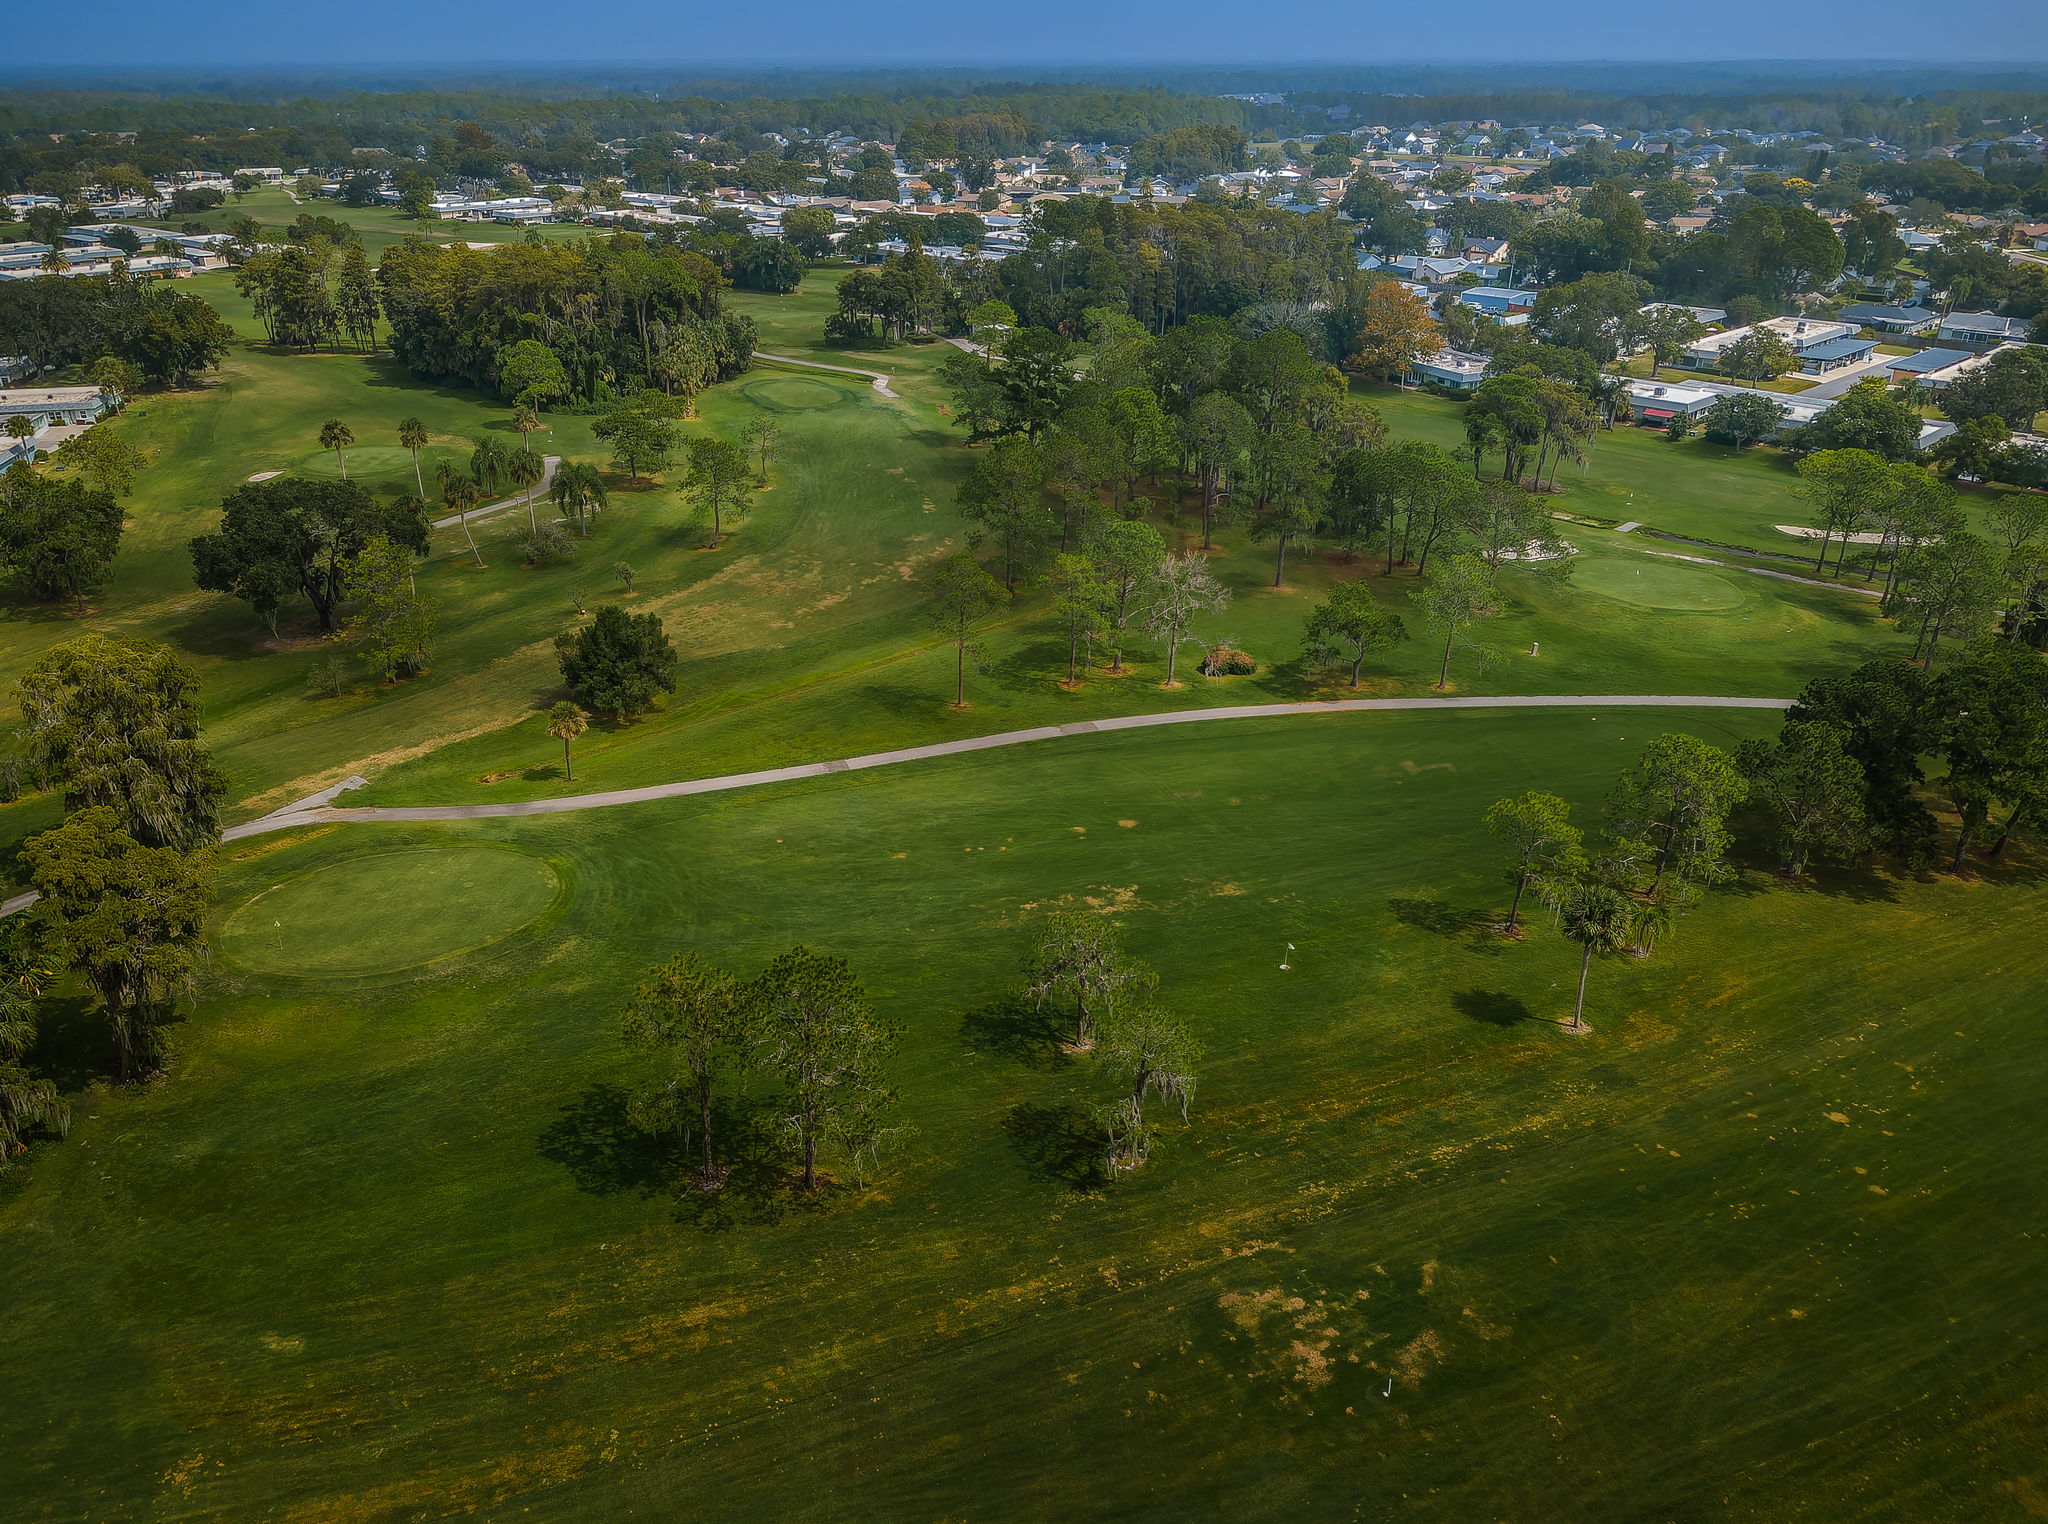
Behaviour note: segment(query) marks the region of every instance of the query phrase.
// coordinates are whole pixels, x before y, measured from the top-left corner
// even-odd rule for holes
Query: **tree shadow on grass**
[[[1520,998],[1503,991],[1474,989],[1457,992],[1451,998],[1452,1006],[1462,1014],[1480,1023],[1505,1028],[1534,1019],[1534,1015]]]
[[[1437,900],[1413,896],[1389,898],[1386,906],[1396,919],[1404,924],[1440,937],[1463,942],[1474,951],[1496,954],[1503,950],[1503,940],[1495,933],[1493,917],[1486,911],[1453,905]]]
[[[963,1045],[977,1053],[986,1054],[1034,1069],[1054,1069],[1071,1062],[1061,1045],[1072,1033],[1072,1023],[1020,994],[985,1004],[962,1015],[960,1032]]]
[[[1088,1113],[1076,1105],[1038,1106],[1027,1102],[1015,1106],[1004,1119],[1003,1128],[1017,1157],[1032,1177],[1079,1191],[1099,1189],[1108,1183],[1102,1131]]]
[[[680,1131],[652,1131],[638,1125],[629,1113],[630,1094],[624,1086],[602,1082],[565,1104],[537,1140],[541,1156],[564,1167],[580,1191],[599,1196],[631,1194],[645,1200],[667,1195],[675,1204],[673,1220],[708,1231],[776,1222],[799,1203],[816,1205],[842,1192],[830,1183],[814,1197],[796,1196],[798,1162],[793,1140],[778,1124],[766,1101],[721,1099],[713,1105],[712,1128],[716,1156],[725,1173],[718,1190],[702,1190],[697,1175],[702,1153],[695,1139]]]
[[[801,1192],[800,1157],[794,1138],[766,1100],[743,1098],[715,1101],[712,1122],[716,1158],[727,1173],[717,1190],[703,1190],[695,1172],[702,1156],[693,1149],[675,1180],[673,1221],[708,1232],[775,1223],[796,1209],[818,1209],[845,1192],[836,1182],[827,1180],[816,1195],[806,1196]]]
[[[112,1082],[118,1072],[118,1050],[104,1011],[97,1000],[88,996],[46,997],[37,1005],[35,1041],[24,1062],[34,1075],[51,1080],[63,1094],[77,1093],[97,1081]],[[160,1028],[167,1036],[183,1019],[173,1017]]]
[[[1253,686],[1280,699],[1294,701],[1333,697],[1325,689],[1329,687],[1328,672],[1305,657],[1298,656],[1285,662],[1268,665],[1253,680]]]
[[[857,690],[856,696],[862,701],[894,717],[925,718],[949,702],[952,696],[950,686],[942,692],[938,687],[920,688],[900,684],[870,683]]]
[[[646,1199],[671,1188],[689,1166],[692,1157],[679,1134],[651,1132],[636,1125],[628,1114],[629,1094],[623,1086],[601,1082],[562,1106],[555,1120],[541,1132],[538,1141],[540,1155],[566,1169],[579,1190],[599,1197],[630,1193]]]
[[[1840,898],[1863,904],[1893,904],[1899,900],[1898,884],[1891,876],[1873,864],[1861,863],[1850,865],[1813,864],[1808,867],[1807,882],[1811,888],[1832,898]],[[1782,876],[1773,872],[1774,886],[1786,884]]]

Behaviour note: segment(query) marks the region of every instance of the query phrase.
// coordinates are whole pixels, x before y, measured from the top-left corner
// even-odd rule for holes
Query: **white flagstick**
[[[1287,961],[1283,961],[1278,967],[1284,971],[1290,969],[1291,965]],[[1295,948],[1294,944],[1288,942],[1286,945],[1287,951],[1291,953]]]

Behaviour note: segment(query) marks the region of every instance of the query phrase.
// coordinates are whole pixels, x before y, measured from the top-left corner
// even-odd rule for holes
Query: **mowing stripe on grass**
[[[1689,695],[1531,695],[1527,696],[1422,697],[1367,699],[1220,707],[1110,718],[999,733],[816,763],[543,800],[447,806],[328,808],[318,795],[286,806],[271,814],[227,829],[223,837],[229,840],[313,823],[446,820],[561,813],[750,787],[1097,732],[1210,721],[1355,711],[1594,707],[1641,707],[1785,709],[1792,701],[1780,699]]]

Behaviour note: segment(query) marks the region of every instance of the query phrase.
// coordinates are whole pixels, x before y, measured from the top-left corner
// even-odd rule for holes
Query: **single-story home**
[[[1418,358],[1409,366],[1409,379],[1414,385],[1433,384],[1455,390],[1475,390],[1485,378],[1487,360],[1483,357],[1446,348],[1427,358]]]
[[[1844,337],[1825,341],[1798,351],[1798,366],[1802,373],[1816,375],[1863,363],[1877,348],[1876,340]]]
[[[1632,420],[1652,426],[1666,426],[1674,416],[1696,422],[1721,398],[1753,393],[1755,389],[1727,383],[1635,380],[1629,383],[1623,395]],[[1807,424],[1835,405],[1836,400],[1763,393],[1786,410],[1779,429],[1780,437]],[[1945,419],[1924,421],[1916,444],[1923,450],[1957,429],[1955,424]]]
[[[1796,355],[1803,356],[1808,350],[1833,340],[1852,338],[1858,331],[1857,324],[1781,316],[1750,327],[1741,327],[1701,337],[1683,353],[1682,361],[1690,369],[1710,369],[1718,367],[1721,354],[1728,348],[1755,333],[1770,332],[1780,338]]]
[[[1666,302],[1651,302],[1638,309],[1644,316],[1667,310],[1684,312],[1703,325],[1708,327],[1727,322],[1728,316],[1726,309]]]
[[[13,417],[27,417],[35,432],[25,440],[16,440],[0,432],[0,467],[10,464],[17,458],[33,461],[41,451],[40,440],[54,427],[91,424],[107,414],[118,401],[93,386],[35,387],[0,390],[0,426]]]
[[[1632,421],[1666,426],[1676,417],[1691,423],[1704,415],[1723,394],[1721,390],[1705,385],[1677,382],[1638,380],[1629,383],[1624,394],[1627,409]]]
[[[1875,331],[1894,334],[1916,334],[1925,332],[1939,322],[1939,314],[1917,307],[1859,303],[1845,306],[1839,314],[1843,319]]]
[[[1531,311],[1538,294],[1534,291],[1507,287],[1479,286],[1463,291],[1456,299],[1459,304],[1499,317]]]
[[[1923,384],[1928,377],[1973,358],[1970,351],[1934,348],[1919,351],[1909,355],[1892,357],[1885,368],[1891,381],[1895,383]]]
[[[2028,326],[2024,319],[2006,317],[1987,312],[1963,313],[1953,312],[1941,319],[1937,336],[1941,341],[1986,346],[2024,340]]]

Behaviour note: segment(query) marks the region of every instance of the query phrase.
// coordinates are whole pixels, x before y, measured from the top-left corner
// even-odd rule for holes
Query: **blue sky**
[[[1142,61],[1214,63],[1563,60],[1866,59],[2019,63],[2048,59],[2048,3],[2037,0],[1854,0],[1720,0],[1714,5],[1655,5],[1636,0],[1459,0],[1447,5],[1407,0],[1307,0],[1269,7],[1222,0],[1042,0],[1008,7],[947,0],[773,0],[764,4],[670,0],[349,0],[337,5],[287,0],[98,0],[86,7],[17,0],[0,26],[0,68],[49,66],[226,67],[267,64],[446,64],[632,62],[702,68],[714,64],[1085,62],[1128,65]]]

